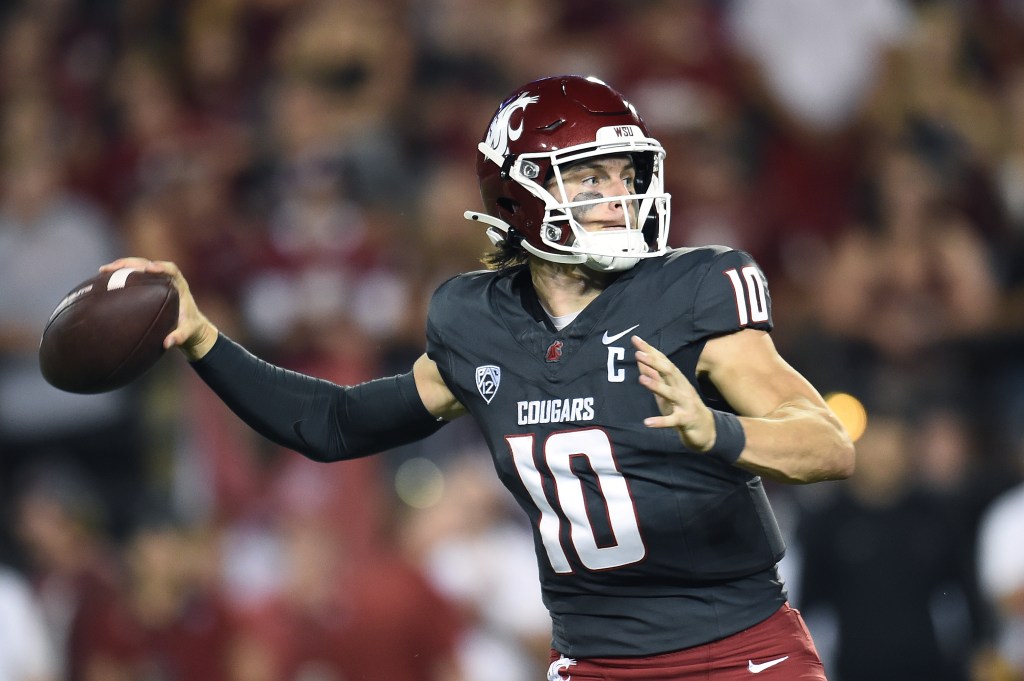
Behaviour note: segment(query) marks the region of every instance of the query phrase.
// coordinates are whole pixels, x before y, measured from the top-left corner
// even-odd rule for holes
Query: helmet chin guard
[[[643,257],[649,256],[650,251],[641,230],[617,230],[590,233],[588,241],[593,245],[585,247],[588,252],[584,264],[592,269],[600,271],[623,271],[631,268]],[[622,252],[630,255],[598,255],[602,252]]]
[[[666,251],[671,196],[664,192],[662,177],[664,148],[650,136],[634,108],[618,93],[597,79],[577,76],[563,76],[533,81],[511,95],[498,109],[479,148],[477,170],[486,213],[466,212],[465,216],[488,224],[487,235],[496,246],[506,241],[512,232],[521,237],[518,245],[531,254],[549,261],[583,265],[602,272],[627,270],[643,258],[661,255]],[[636,193],[616,196],[587,196],[575,201],[566,195],[562,177],[563,170],[584,160],[611,156],[631,158],[634,168]],[[621,204],[625,222],[621,228],[587,231],[575,216],[602,202]]]

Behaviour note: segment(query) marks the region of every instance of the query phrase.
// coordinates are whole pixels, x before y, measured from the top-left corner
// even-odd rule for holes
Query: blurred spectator
[[[964,538],[966,552],[973,555],[977,525],[983,511],[993,499],[1014,484],[1018,475],[1014,465],[1012,447],[1007,447],[1006,441],[987,404],[972,406],[944,400],[925,398],[911,416],[917,430],[917,440],[912,452],[914,469],[919,471],[919,483],[945,499],[947,504],[958,506],[970,529],[970,536]],[[1010,410],[1020,409],[1018,405],[1009,405]]]
[[[883,85],[884,96],[876,100],[873,120],[887,137],[897,137],[909,128],[917,128],[932,137],[935,144],[945,146],[967,163],[990,162],[1000,146],[997,103],[981,62],[969,58],[970,42],[969,26],[963,21],[964,8],[955,2],[936,1],[920,4],[916,17],[906,34],[897,60]]]
[[[171,66],[157,54],[138,47],[120,55],[109,81],[110,114],[116,122],[107,151],[98,170],[103,173],[102,185],[94,181],[97,191],[116,208],[123,210],[139,197],[158,195],[183,183],[210,181],[215,189],[227,190],[225,198],[230,198],[230,181],[252,162],[253,151],[247,136],[249,132],[244,120],[214,115],[198,108],[189,109],[184,98],[185,87]]]
[[[179,411],[169,433],[173,450],[170,454],[173,469],[168,496],[179,513],[194,523],[208,525],[220,544],[219,561],[225,595],[233,609],[247,610],[258,606],[269,596],[281,589],[286,577],[278,520],[295,513],[318,518],[333,531],[346,533],[346,551],[355,561],[374,552],[384,542],[387,508],[381,493],[381,457],[366,457],[341,466],[328,466],[302,458],[259,437],[246,427],[190,372],[184,374],[168,399],[189,405],[186,412]],[[364,369],[353,358],[349,364],[321,359],[325,377],[356,382],[365,380]]]
[[[16,572],[0,565],[0,629],[4,634],[0,639],[0,679],[7,681],[58,681],[58,665],[55,651],[44,621],[42,610],[29,584]]]
[[[453,162],[462,170],[473,170],[464,160],[473,157],[483,132],[481,121],[487,121],[493,115],[494,103],[504,96],[510,86],[506,81],[507,76],[498,65],[489,60],[477,60],[456,57],[450,60],[445,56],[427,52],[418,56],[416,76],[404,105],[405,109],[397,122],[405,145],[417,168],[430,170],[434,164]],[[416,191],[422,194],[422,185],[418,185]],[[475,180],[469,189],[475,189]]]
[[[1000,310],[999,318],[1004,328],[1019,334],[1024,328],[1024,59],[1014,69],[1010,70],[1001,94],[1004,136],[1002,140],[1000,156],[996,160],[993,170],[1002,204],[1006,212],[1009,225],[1005,238],[1000,243],[1000,261],[1006,278],[1008,293]]]
[[[416,234],[419,250],[415,265],[428,269],[424,290],[430,290],[457,272],[482,269],[480,257],[489,243],[477,225],[463,217],[464,211],[476,209],[481,202],[475,171],[459,159],[445,160],[432,167],[424,178],[419,193],[416,213],[419,219]],[[423,303],[429,296],[423,295]]]
[[[365,358],[376,340],[385,342],[400,331],[413,294],[401,261],[409,255],[403,237],[404,228],[394,216],[381,211],[370,212],[340,197],[333,172],[308,169],[309,175],[271,217],[270,232],[273,260],[248,278],[243,295],[244,320],[257,342],[269,347],[277,358],[287,354],[314,356],[360,352]]]
[[[542,602],[532,536],[528,527],[523,525],[494,476],[489,459],[481,450],[447,461],[443,467],[443,494],[439,503],[408,515],[403,533],[407,548],[426,571],[435,586],[462,609],[468,621],[467,631],[461,642],[459,656],[465,678],[473,678],[477,670],[486,669],[489,681],[529,681],[541,678],[549,663],[551,632],[550,619]]]
[[[245,281],[254,269],[265,263],[268,246],[257,221],[243,211],[244,181],[256,159],[252,143],[253,127],[247,118],[205,109],[202,104],[186,103],[183,90],[169,67],[144,52],[138,50],[122,57],[112,86],[116,113],[122,122],[104,163],[112,185],[106,193],[117,206],[128,251],[162,259],[174,258],[194,279],[194,289],[226,313],[236,310]]]
[[[676,130],[716,130],[734,123],[739,103],[739,88],[733,73],[729,37],[723,22],[724,12],[714,4],[695,0],[653,0],[630,7],[630,19],[622,24],[609,23],[610,29],[625,31],[624,39],[631,47],[611,68],[615,74],[607,76],[611,81],[628,83],[631,100],[645,113],[645,123],[653,130],[657,130],[659,139],[672,137]],[[673,149],[668,147],[668,158],[673,158]]]
[[[1007,70],[1013,70],[1024,61],[1024,5],[1018,0],[979,0],[975,2],[960,4],[964,20],[969,26],[969,36],[978,58],[985,66],[987,73],[991,74],[996,82],[1003,81]]]
[[[580,39],[580,33],[585,33],[589,23],[609,15],[600,2],[590,3],[584,12],[567,11],[567,3],[548,3],[541,0],[512,0],[500,3],[481,3],[470,0],[426,0],[412,4],[410,17],[411,33],[416,39],[424,61],[436,68],[460,68],[475,63],[498,68],[503,81],[497,89],[505,94],[513,83],[532,80],[549,72],[571,72],[585,63],[587,72],[602,72],[611,65],[604,61],[593,63],[589,59],[602,60],[600,52]],[[493,112],[493,104],[481,120],[486,121]],[[576,61],[571,67],[563,62],[574,57]],[[569,30],[560,30],[564,21]],[[509,58],[512,45],[515,57]]]
[[[117,593],[117,571],[113,550],[106,538],[103,503],[84,476],[68,465],[41,466],[23,474],[15,493],[15,528],[24,551],[27,574],[42,606],[47,632],[57,652],[59,679],[66,681],[88,681],[87,660],[92,656],[91,637],[96,617]]]
[[[82,681],[132,681],[138,679],[159,679],[167,681],[223,681],[230,678],[234,636],[233,621],[224,601],[213,587],[210,571],[205,566],[201,537],[192,536],[171,518],[160,515],[141,520],[126,545],[124,552],[126,571],[115,597],[106,599],[94,612],[84,628]]]
[[[976,37],[971,32],[972,25],[965,19],[972,13],[970,5],[945,1],[923,3],[919,8],[916,20],[904,43],[895,67],[891,70],[872,111],[873,136],[877,139],[910,139],[942,179],[949,203],[954,204],[965,214],[976,232],[991,244],[1006,243],[1006,212],[999,195],[997,166],[1006,146],[1006,123],[1000,111],[1001,103],[996,95],[996,65],[981,60]]]
[[[822,281],[817,301],[817,313],[827,331],[844,338],[864,340],[881,358],[910,359],[941,344],[982,334],[992,327],[999,292],[986,243],[956,204],[951,201],[956,191],[912,143],[883,146],[878,155],[867,222],[850,227],[837,243],[830,261],[822,268]]]
[[[851,212],[858,173],[865,149],[865,117],[912,18],[904,0],[869,0],[853,3],[842,0],[789,0],[767,3],[756,0],[740,0],[729,5],[728,27],[752,127],[751,141],[755,146],[753,190],[758,202],[761,229],[768,230],[775,242],[774,257],[765,258],[762,265],[806,286],[809,269],[825,247],[845,226]]]
[[[40,374],[37,351],[49,314],[74,286],[97,273],[98,266],[121,253],[118,236],[108,216],[93,202],[67,188],[63,174],[59,113],[47,99],[21,98],[4,102],[0,117],[0,300],[0,453],[0,499],[10,499],[10,489],[5,489],[21,467],[32,460],[46,458],[74,459],[88,470],[111,506],[111,521],[117,529],[124,525],[136,483],[127,481],[138,476],[138,428],[133,422],[136,411],[130,397],[135,388],[91,396],[71,395],[49,386]]]
[[[287,580],[278,595],[249,615],[238,650],[234,681],[300,681],[313,678],[334,681],[346,679],[387,679],[391,681],[459,681],[455,653],[461,629],[458,613],[433,588],[418,571],[397,554],[379,554],[373,558],[354,559],[346,550],[344,539],[319,518],[299,514],[281,518],[280,528],[286,549],[283,573]]]
[[[962,552],[963,520],[952,514],[944,501],[918,483],[911,467],[910,449],[914,439],[908,424],[898,418],[876,416],[858,443],[858,473],[836,489],[836,495],[805,511],[799,532],[802,561],[799,604],[812,630],[831,620],[837,628],[836,649],[827,655],[826,670],[843,681],[925,678],[935,681],[966,679],[981,625],[971,558]]]
[[[1024,678],[1024,544],[1021,540],[1021,529],[1024,525],[1024,482],[999,496],[985,513],[980,527],[977,559],[981,585],[984,594],[995,609],[998,616],[999,640],[998,651],[1012,668],[1017,678]],[[1024,473],[1024,437],[1017,442],[1017,455]]]
[[[212,0],[204,2],[192,2],[183,12],[183,34],[180,47],[186,94],[190,106],[202,114],[225,122],[246,123],[253,119],[257,105],[258,87],[261,81],[261,69],[266,68],[265,62],[261,62],[259,52],[251,43],[251,35],[245,22],[244,3],[233,0]]]
[[[756,207],[748,189],[741,160],[737,155],[732,136],[709,132],[693,132],[679,149],[673,164],[677,176],[672,196],[673,223],[670,241],[678,247],[717,244],[727,245],[747,251],[756,257],[764,254],[769,258],[771,235],[759,228]]]
[[[357,327],[354,332],[385,338],[399,326],[410,292],[395,259],[406,225],[398,213],[413,202],[411,169],[394,130],[401,94],[408,86],[412,63],[407,37],[397,31],[393,11],[385,3],[310,3],[290,18],[279,43],[266,117],[266,184],[264,188],[270,258],[248,283],[244,304],[246,320],[260,342],[302,354],[322,351],[310,345],[315,339],[335,337],[325,326]],[[343,345],[356,345],[359,338],[349,337]]]
[[[290,15],[277,42],[272,73],[268,73],[269,93],[266,134],[273,163],[279,164],[283,180],[301,179],[307,170],[315,181],[318,171],[326,171],[343,180],[346,195],[357,201],[382,202],[398,207],[411,200],[411,179],[395,132],[403,94],[409,90],[413,64],[412,46],[402,27],[397,11],[386,2],[367,3],[342,0],[335,2],[306,2]]]
[[[900,0],[873,0],[852,4],[840,1],[787,0],[766,5],[755,0],[740,0],[731,5],[730,19],[734,48],[756,73],[750,74],[760,85],[756,91],[783,121],[810,131],[830,132],[843,129],[860,116],[887,67],[886,62],[903,37],[911,18],[908,6]]]

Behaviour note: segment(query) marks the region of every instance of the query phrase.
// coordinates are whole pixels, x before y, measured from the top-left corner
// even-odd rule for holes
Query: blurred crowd
[[[275,447],[248,431],[202,385],[180,357],[166,357],[135,386],[94,397],[63,394],[42,382],[35,356],[41,331],[57,300],[111,258],[130,254],[178,262],[205,312],[226,332],[270,361],[346,384],[404,371],[422,350],[426,300],[436,283],[477,267],[488,240],[461,212],[479,209],[474,150],[503,95],[526,81],[560,73],[596,74],[628,95],[667,150],[675,246],[723,243],[749,251],[767,272],[781,353],[839,406],[858,437],[858,473],[848,482],[769,490],[791,547],[782,567],[793,603],[806,614],[833,681],[902,679],[1005,681],[1024,679],[1024,6],[1017,0],[84,0],[8,0],[0,12],[0,681],[454,681],[543,679],[550,627],[539,596],[531,535],[497,482],[472,424],[455,422],[422,443],[366,459],[325,467]]]

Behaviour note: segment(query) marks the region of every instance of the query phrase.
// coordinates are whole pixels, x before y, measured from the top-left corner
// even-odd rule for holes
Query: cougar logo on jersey
[[[488,130],[485,141],[486,144],[503,156],[507,153],[509,141],[517,141],[523,132],[523,124],[521,120],[518,127],[513,128],[510,120],[516,111],[523,110],[529,105],[538,101],[538,97],[523,94],[497,112]]]
[[[500,382],[500,368],[493,365],[484,365],[476,368],[476,385],[481,395],[488,404],[492,401],[498,389]]]

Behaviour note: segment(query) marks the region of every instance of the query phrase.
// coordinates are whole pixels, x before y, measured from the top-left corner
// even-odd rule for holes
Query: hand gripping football
[[[102,273],[76,286],[54,309],[43,332],[39,349],[40,368],[45,379],[52,385],[67,392],[89,394],[109,391],[127,385],[150,369],[164,353],[163,340],[176,326],[178,314],[178,295],[171,278],[167,274],[147,272],[132,268],[124,268],[112,272]]]

